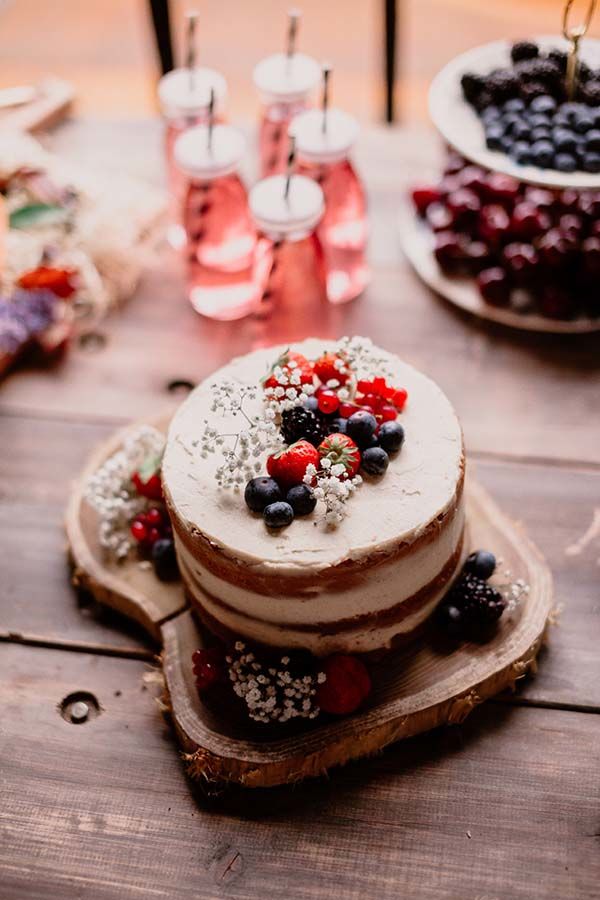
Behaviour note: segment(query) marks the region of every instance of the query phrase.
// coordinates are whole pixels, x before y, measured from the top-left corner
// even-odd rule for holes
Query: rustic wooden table
[[[74,346],[64,364],[51,372],[16,372],[0,388],[0,540],[1,552],[0,651],[0,895],[7,900],[65,898],[359,897],[481,900],[597,897],[600,880],[600,764],[599,537],[580,542],[600,505],[600,343],[597,338],[561,339],[512,333],[466,317],[430,294],[409,270],[399,251],[394,214],[404,187],[437,162],[438,144],[429,132],[381,131],[365,133],[358,155],[372,201],[374,279],[367,296],[319,321],[258,322],[214,325],[195,316],[186,302],[176,261],[166,252],[158,254],[132,302],[103,325],[104,347]],[[523,523],[550,563],[563,613],[536,677],[514,695],[479,707],[466,722],[392,747],[377,758],[334,771],[328,779],[270,792],[232,793],[211,801],[192,791],[145,674],[152,671],[155,650],[137,631],[88,602],[78,602],[67,581],[62,518],[70,483],[97,442],[130,418],[156,414],[176,401],[168,386],[178,379],[198,380],[232,355],[268,341],[363,332],[432,375],[454,402],[464,426],[471,468],[509,514]],[[51,144],[64,153],[160,180],[160,140],[157,122],[67,124],[52,136]],[[62,698],[79,689],[95,694],[102,713],[84,725],[72,726],[58,713]]]

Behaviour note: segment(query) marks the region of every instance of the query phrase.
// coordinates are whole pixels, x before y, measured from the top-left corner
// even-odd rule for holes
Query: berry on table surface
[[[405,435],[404,429],[401,424],[395,421],[384,421],[379,428],[377,435],[380,447],[387,453],[397,453],[400,449],[404,441]]]
[[[250,480],[245,487],[244,497],[246,504],[252,512],[262,513],[265,507],[270,504],[283,499],[282,493],[278,484],[273,478],[266,476],[260,476]]]
[[[331,381],[337,381],[341,385],[345,384],[348,380],[351,374],[348,366],[342,357],[335,353],[329,352],[322,355],[314,364],[314,372],[321,382],[326,385]]]
[[[389,463],[389,456],[383,448],[375,446],[366,448],[362,454],[361,465],[361,469],[368,474],[375,477],[379,477],[386,473]]]
[[[360,447],[368,445],[377,427],[377,421],[374,415],[363,409],[355,413],[348,419],[347,426],[347,435]]]
[[[353,439],[347,434],[335,433],[328,436],[321,444],[318,449],[321,465],[323,460],[328,460],[331,467],[339,465],[343,466],[344,471],[339,477],[344,478],[354,478],[360,466],[361,456],[359,448]],[[375,432],[373,428],[371,435]]]
[[[354,656],[342,654],[336,654],[325,659],[320,666],[325,675],[325,680],[317,684],[315,700],[322,711],[328,713],[336,715],[346,715],[355,711],[367,698],[371,691],[371,678],[365,665],[361,660]]]
[[[312,464],[318,467],[319,461],[319,451],[306,440],[300,440],[286,448],[268,457],[267,462],[267,472],[283,489],[287,489],[296,484],[302,483],[308,465]]]
[[[478,550],[470,554],[467,559],[464,566],[464,571],[484,580],[490,578],[496,569],[496,558],[492,552],[485,550]]]
[[[155,574],[161,581],[168,582],[178,579],[179,571],[173,539],[167,538],[159,538],[153,543],[152,547],[151,556]]]
[[[293,407],[283,412],[281,422],[281,433],[285,442],[291,444],[303,439],[317,447],[327,432],[327,423],[319,412],[317,399],[312,397],[308,399],[315,401],[316,411],[309,410],[306,405]]]
[[[294,518],[294,511],[292,506],[287,501],[277,501],[266,506],[263,512],[264,521],[268,528],[277,529],[290,525]]]
[[[316,500],[314,492],[310,486],[303,484],[294,486],[287,492],[286,501],[292,508],[295,516],[304,516],[313,512],[316,505]]]

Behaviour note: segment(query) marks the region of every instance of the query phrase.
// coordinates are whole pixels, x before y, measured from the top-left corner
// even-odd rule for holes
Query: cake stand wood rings
[[[542,557],[518,526],[509,520],[475,481],[467,479],[467,512],[471,547],[490,547],[502,560],[502,569],[509,569],[513,578],[523,578],[531,589],[512,613],[504,613],[495,636],[487,644],[463,643],[441,648],[434,637],[421,638],[412,645],[390,655],[372,667],[374,690],[365,708],[351,716],[314,725],[307,731],[273,737],[256,725],[246,725],[204,704],[195,687],[191,661],[192,652],[203,645],[203,637],[189,609],[184,609],[184,592],[178,585],[166,591],[150,570],[140,570],[134,561],[119,567],[105,564],[95,539],[94,514],[82,494],[86,477],[120,446],[126,432],[121,431],[95,453],[73,492],[67,518],[67,531],[80,582],[85,583],[98,599],[143,623],[153,637],[160,631],[166,700],[191,778],[218,785],[235,783],[250,787],[274,786],[320,775],[335,766],[373,753],[393,742],[447,723],[460,723],[478,704],[513,684],[536,666],[536,657],[544,639],[553,604],[552,577]],[[153,424],[165,428],[166,420]]]
[[[600,318],[581,317],[570,320],[559,320],[532,313],[521,312],[508,307],[495,307],[484,301],[479,292],[475,279],[471,276],[448,276],[441,269],[434,255],[434,234],[418,216],[408,201],[403,201],[398,217],[400,238],[402,250],[417,274],[431,289],[454,305],[467,312],[489,321],[520,330],[559,334],[582,334],[600,331]]]
[[[497,68],[504,68],[510,64],[510,42],[498,41],[485,45],[479,46],[452,59],[434,78],[429,90],[429,110],[433,123],[447,142],[466,158],[487,169],[510,175],[519,180],[553,188],[600,189],[600,175],[580,171],[566,173],[551,169],[544,169],[531,165],[518,165],[503,152],[487,150],[483,125],[475,110],[464,99],[460,83],[463,73],[487,74]],[[580,44],[580,59],[595,68],[600,67],[600,41],[586,38]],[[534,39],[542,49],[556,48],[568,51],[569,43],[562,38],[546,36]]]

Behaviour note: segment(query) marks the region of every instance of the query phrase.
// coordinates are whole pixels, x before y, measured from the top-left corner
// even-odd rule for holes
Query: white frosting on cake
[[[189,593],[214,619],[241,636],[283,646],[302,646],[321,654],[343,649],[366,651],[388,646],[393,636],[413,629],[430,613],[460,563],[464,518],[462,487],[464,461],[461,428],[449,401],[435,383],[393,355],[378,351],[393,374],[392,383],[408,390],[408,402],[399,419],[407,432],[403,448],[392,460],[383,479],[366,481],[348,502],[348,516],[336,528],[326,527],[319,504],[311,516],[295,519],[291,526],[278,532],[268,531],[261,517],[249,512],[241,494],[217,487],[215,473],[221,461],[220,453],[203,458],[195,444],[203,430],[205,418],[217,426],[211,384],[226,379],[256,386],[285,347],[271,347],[234,360],[195,389],[177,411],[170,428],[163,466],[163,481],[176,531],[177,550]],[[318,625],[327,622],[333,632],[336,621],[381,614],[430,587],[419,608],[397,621],[379,625],[374,621],[354,628],[346,622],[339,634],[321,634]],[[334,346],[334,342],[312,339],[292,347],[312,360]],[[219,417],[218,426],[223,433],[240,431],[239,419]],[[263,407],[261,392],[244,406],[248,415],[259,414]],[[212,558],[236,567],[244,584],[212,563]],[[451,565],[444,584],[432,586],[432,581]],[[340,585],[331,580],[331,567],[340,567]],[[194,540],[202,539],[203,553],[194,554]],[[386,558],[373,566],[373,554]],[[349,570],[358,575],[344,583]],[[313,576],[310,588],[301,585]],[[289,590],[296,580],[299,590]],[[182,535],[191,537],[183,546]]]

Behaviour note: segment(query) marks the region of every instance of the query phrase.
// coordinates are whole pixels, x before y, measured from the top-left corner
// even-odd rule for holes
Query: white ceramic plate
[[[477,47],[455,58],[442,69],[432,82],[429,93],[429,111],[434,124],[448,143],[470,160],[489,169],[511,175],[523,181],[556,188],[568,187],[577,189],[600,188],[600,175],[582,172],[564,173],[555,170],[515,164],[504,152],[487,150],[483,125],[475,110],[464,100],[460,83],[462,75],[467,72],[486,74],[496,68],[509,66],[510,62],[510,49],[513,42],[499,41]],[[593,67],[600,67],[600,40],[583,38],[580,48],[580,58]],[[563,39],[556,36],[533,38],[544,49],[567,49],[568,43]]]
[[[580,334],[600,331],[600,319],[580,318],[571,321],[555,320],[535,314],[520,313],[509,308],[494,307],[484,302],[480,295],[475,282],[472,278],[456,276],[451,277],[444,274],[440,268],[433,253],[434,239],[433,234],[426,224],[413,211],[409,201],[405,201],[400,209],[399,218],[399,226],[402,248],[409,261],[422,280],[433,290],[458,307],[479,317],[513,328],[529,331],[563,334]]]

